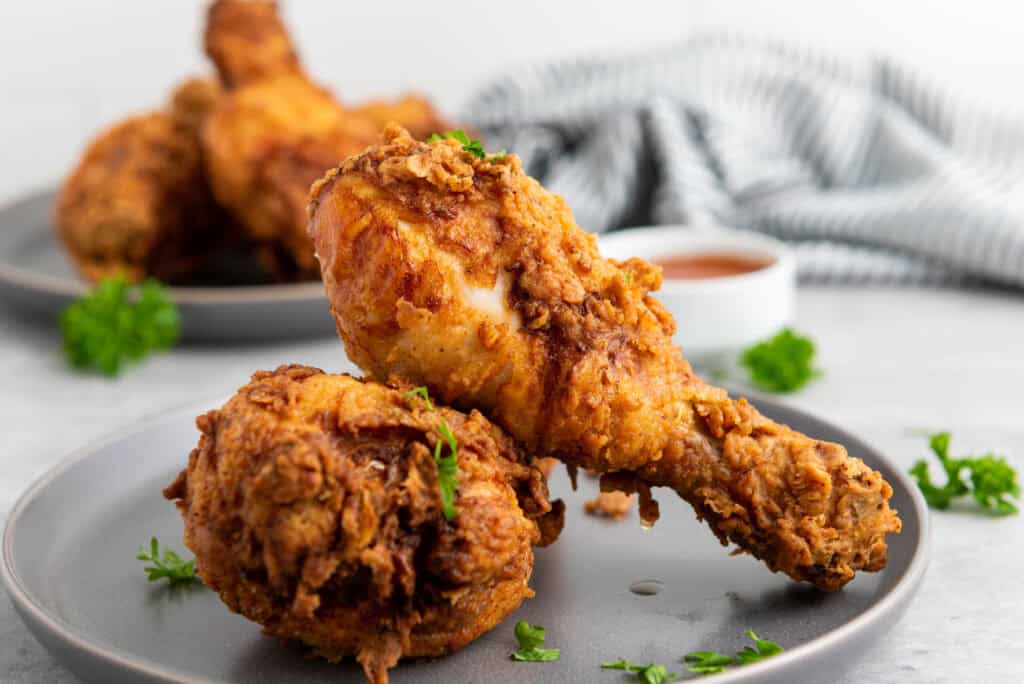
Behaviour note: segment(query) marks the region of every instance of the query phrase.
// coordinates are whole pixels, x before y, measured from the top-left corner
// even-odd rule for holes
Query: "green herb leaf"
[[[172,550],[165,548],[161,557],[158,540],[154,536],[151,540],[149,549],[141,546],[136,554],[136,560],[152,563],[144,568],[149,582],[167,579],[170,586],[201,582],[195,572],[194,560],[185,561],[177,553]]]
[[[621,659],[617,661],[608,661],[600,663],[600,667],[604,669],[613,669],[618,670],[631,671],[631,663],[626,659]]]
[[[442,512],[446,519],[450,521],[457,517],[454,502],[457,486],[457,463],[458,443],[447,422],[443,418],[437,428],[442,439],[436,441],[433,455],[437,469],[438,480],[442,503]],[[429,396],[428,389],[424,386],[419,386],[411,389],[404,393],[404,398],[408,400],[422,399],[427,410],[433,412],[435,408]],[[442,456],[446,444],[450,453],[446,456]]]
[[[525,662],[550,662],[560,660],[560,649],[552,648],[540,648],[545,639],[545,629],[537,625],[531,625],[524,621],[518,621],[515,626],[514,632],[519,648],[510,655],[513,660]]]
[[[560,660],[560,649],[554,648],[536,648],[527,650],[521,649],[516,651],[511,654],[511,659],[522,662],[552,662]]]
[[[945,485],[939,486],[932,482],[927,462],[923,459],[915,462],[909,472],[915,479],[929,506],[941,510],[947,510],[954,499],[971,493],[979,505],[994,515],[1006,515],[1018,513],[1020,509],[1006,497],[1020,498],[1020,489],[1014,468],[1008,464],[1004,458],[991,453],[976,457],[954,459],[949,456],[951,437],[947,431],[930,435],[929,445],[945,471],[947,480]],[[964,476],[969,471],[969,479],[965,481]]]
[[[630,668],[636,673],[638,678],[646,684],[662,684],[677,678],[678,674],[670,672],[662,665],[654,663],[651,663],[639,669]]]
[[[482,144],[479,140],[473,140],[468,143],[464,144],[462,149],[467,152],[480,159],[484,159],[488,156]]]
[[[424,386],[420,386],[409,390],[403,395],[406,400],[413,400],[417,397],[421,397],[428,411],[434,411],[434,407],[430,399],[428,389]]]
[[[747,646],[736,654],[736,659],[739,663],[744,665],[759,661],[779,654],[783,652],[783,648],[777,643],[759,638],[752,630],[747,630],[746,635],[755,642],[755,647]]]
[[[457,486],[457,459],[458,447],[457,442],[446,421],[442,420],[438,427],[438,431],[449,448],[449,455],[442,457],[444,443],[440,440],[435,443],[434,458],[436,464],[442,503],[442,512],[447,521],[453,520],[457,513],[454,503]]]
[[[472,145],[472,142],[463,129],[456,129],[455,130],[449,131],[442,134],[444,138],[450,138],[455,140],[464,146]]]
[[[820,371],[814,368],[815,345],[809,338],[798,335],[789,328],[785,328],[772,338],[754,345],[745,350],[741,356],[740,363],[749,370],[752,383],[760,389],[771,392],[784,393],[795,391],[819,375]]]
[[[544,643],[546,636],[546,630],[542,626],[536,625],[531,625],[527,622],[522,620],[517,622],[514,628],[514,634],[520,649],[531,649],[539,646]]]
[[[158,282],[150,280],[138,286],[131,286],[122,276],[102,280],[88,293],[65,309],[60,318],[65,354],[72,366],[85,369],[92,369],[110,376],[118,375],[125,362],[139,360],[152,351],[171,347],[179,337],[180,323],[178,310]]]
[[[771,657],[783,652],[783,648],[777,643],[762,639],[751,630],[747,630],[746,635],[754,641],[754,647],[747,646],[733,657],[713,651],[699,651],[686,654],[683,660],[690,665],[689,671],[701,675],[706,675],[720,673],[732,665],[745,665]]]
[[[425,142],[432,143],[445,139],[452,139],[458,142],[462,145],[462,150],[480,159],[486,159],[490,162],[494,162],[501,159],[507,155],[507,151],[504,149],[493,155],[488,158],[486,151],[481,141],[474,139],[470,139],[463,129],[455,129],[457,130],[446,131],[440,134],[436,133],[432,134],[425,139]]]
[[[684,661],[691,666],[687,669],[691,672],[703,675],[714,674],[724,671],[725,667],[734,663],[735,659],[732,657],[712,651],[699,651],[689,653],[684,656]]]
[[[1016,471],[1002,458],[992,454],[988,454],[970,461],[969,466],[971,470],[971,483],[975,500],[984,508],[997,515],[1015,514],[1019,510],[1017,506],[1003,497],[1010,496],[1020,499],[1020,488],[1016,481]]]
[[[646,665],[634,665],[625,659],[617,661],[602,662],[600,666],[604,669],[611,669],[627,671],[635,674],[637,679],[648,684],[663,684],[678,677],[679,674],[668,672],[664,665],[653,663],[649,663]]]

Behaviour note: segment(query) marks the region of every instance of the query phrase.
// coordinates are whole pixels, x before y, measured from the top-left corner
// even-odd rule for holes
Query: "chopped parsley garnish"
[[[102,280],[89,292],[62,312],[60,322],[66,356],[73,367],[92,369],[110,376],[117,375],[126,361],[134,361],[142,358],[152,351],[171,347],[179,338],[180,322],[178,310],[159,283],[150,279],[139,285],[130,285],[123,276]]]
[[[480,159],[486,158],[487,154],[481,141],[475,139],[463,144],[463,150]]]
[[[719,673],[725,670],[726,666],[734,664],[735,660],[733,657],[722,654],[712,651],[699,651],[689,653],[684,657],[684,661],[689,664],[688,671],[703,675]]]
[[[536,625],[531,625],[525,621],[518,621],[515,626],[514,633],[519,647],[510,655],[513,660],[528,662],[550,662],[560,660],[560,649],[554,648],[540,648],[546,639],[546,632],[543,627]]]
[[[436,465],[442,504],[442,511],[446,520],[450,521],[454,519],[457,513],[454,503],[457,486],[457,465],[458,443],[447,422],[443,418],[437,428],[442,439],[436,442],[433,456]],[[429,396],[428,389],[424,386],[419,386],[405,392],[403,396],[408,400],[422,399],[427,410],[433,412],[435,408]],[[448,447],[449,452],[447,456],[443,456],[444,445]]]
[[[618,661],[606,662],[601,663],[601,668],[621,670],[634,673],[638,680],[647,684],[662,684],[677,678],[679,674],[668,672],[665,666],[655,663],[649,663],[646,665],[634,665],[624,658]]]
[[[755,634],[752,629],[748,629],[745,635],[755,642],[754,646],[747,646],[736,654],[736,659],[739,663],[744,665],[759,661],[782,653],[783,649],[778,643],[762,639]]]
[[[631,665],[627,659],[619,659],[621,660],[603,662],[599,665],[603,669],[612,669],[630,671]]]
[[[458,447],[457,442],[446,421],[442,420],[438,427],[439,432],[449,448],[449,455],[442,457],[443,444],[440,440],[435,444],[434,459],[436,464],[442,503],[442,512],[447,521],[453,520],[457,513],[454,502],[457,486],[457,459]]]
[[[507,151],[503,149],[497,153],[488,157],[481,141],[474,139],[470,139],[464,130],[458,129],[439,133],[432,134],[426,138],[425,142],[430,143],[436,142],[445,139],[452,139],[458,142],[462,145],[462,150],[473,155],[479,159],[486,159],[491,162],[497,161],[507,155]]]
[[[754,641],[754,646],[746,646],[734,656],[730,656],[712,651],[699,651],[686,654],[683,659],[689,666],[688,671],[702,675],[716,674],[724,671],[728,666],[736,664],[745,665],[763,660],[779,654],[784,650],[778,643],[762,639],[749,628],[746,633],[747,637]]]
[[[740,364],[749,370],[752,383],[761,390],[778,393],[787,393],[797,390],[819,375],[820,371],[814,368],[815,344],[809,338],[796,334],[790,328],[785,328],[773,337],[750,347],[743,352],[740,358]]]
[[[144,567],[148,580],[152,582],[167,579],[170,586],[174,586],[201,582],[195,572],[195,560],[185,560],[172,550],[164,548],[161,556],[157,538],[152,537],[149,549],[140,546],[135,558],[152,564]]]
[[[910,474],[914,477],[929,506],[942,510],[948,509],[953,500],[971,493],[981,507],[996,515],[1016,514],[1020,509],[1006,497],[1020,498],[1020,488],[1016,478],[1016,471],[1003,458],[991,453],[979,457],[951,458],[949,452],[951,437],[947,431],[930,435],[930,447],[939,460],[947,476],[946,484],[940,487],[932,483],[928,465],[924,459],[918,460],[910,470]],[[965,481],[964,476],[969,470],[969,478]]]
[[[413,400],[417,397],[421,397],[428,411],[433,411],[434,407],[429,397],[428,389],[424,386],[419,386],[405,392],[404,397],[409,400]]]

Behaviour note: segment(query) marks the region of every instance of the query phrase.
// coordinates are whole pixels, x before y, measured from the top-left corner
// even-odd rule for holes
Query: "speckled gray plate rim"
[[[167,287],[173,298],[177,303],[211,303],[242,302],[258,300],[272,300],[286,302],[311,298],[323,298],[323,285],[317,282],[270,285],[226,286],[210,287]],[[28,269],[6,260],[0,254],[0,278],[27,289],[34,289],[76,298],[89,288],[86,283],[72,275],[65,276]],[[51,206],[56,192],[49,188],[29,193],[0,207],[0,221],[6,213],[28,207],[37,215],[39,206]]]
[[[182,679],[172,671],[164,669],[161,665],[91,640],[89,636],[50,612],[36,601],[26,587],[14,568],[13,546],[19,519],[40,493],[72,467],[130,435],[141,434],[167,421],[167,415],[159,415],[113,432],[72,452],[34,482],[18,499],[9,513],[0,543],[0,579],[19,613],[36,622],[36,626],[48,630],[57,640],[65,642],[69,648],[78,649],[117,666],[175,684],[180,684],[184,681],[193,681],[197,684],[218,684],[212,680]],[[200,410],[197,403],[195,409],[180,408],[176,413],[190,413]],[[225,398],[212,402],[203,402],[203,406],[223,405]],[[56,656],[50,644],[43,644]]]
[[[183,338],[188,341],[253,340],[328,335],[334,332],[322,284],[318,282],[302,283],[189,287],[167,287],[170,297],[179,305],[183,320]],[[50,217],[56,191],[50,188],[26,194],[0,207],[0,296],[22,311],[53,317],[62,308],[87,291],[88,285],[74,273],[54,235]]]
[[[871,605],[848,621],[787,650],[774,658],[716,675],[712,681],[727,684],[797,681],[810,681],[834,660],[836,668],[860,654],[898,620],[914,595],[925,572],[930,554],[930,533],[928,508],[916,487],[904,472],[851,434],[775,400],[756,396],[754,402],[766,415],[806,430],[808,425],[827,432],[830,440],[860,445],[866,451],[860,454],[870,466],[881,470],[898,496],[911,503],[909,512],[905,506],[899,511],[906,522],[912,515],[913,525],[905,525],[903,534],[889,537],[891,550],[906,544],[910,559],[898,568],[891,565],[883,572],[899,572],[898,580],[879,597],[870,597]],[[160,430],[179,430],[178,423],[191,425],[192,416],[223,403],[222,399],[180,409],[113,434],[92,445],[77,450],[33,483],[10,511],[3,534],[0,578],[19,613],[48,649],[79,675],[85,674],[75,666],[85,657],[94,669],[98,662],[123,678],[110,677],[110,681],[222,684],[232,678],[212,679],[172,667],[112,645],[67,622],[30,589],[17,570],[14,544],[28,509],[72,468],[98,457],[133,438],[140,438]],[[520,664],[517,673],[530,673],[534,678],[514,678],[523,681],[595,681],[600,671],[558,673],[557,669],[543,670],[552,674],[535,680],[538,670]],[[585,553],[585,547],[566,548],[573,542],[564,539],[572,529],[568,523],[565,535],[552,549],[561,549],[570,555],[552,562],[564,563],[578,553]],[[668,490],[662,490],[663,522],[667,512],[676,515]],[[619,651],[610,643],[607,660],[625,656],[638,663],[647,661]],[[742,560],[721,554],[721,568],[730,570]],[[675,660],[683,651],[661,661],[685,673],[685,666]],[[557,593],[542,596],[538,590],[538,598],[531,600],[558,603],[562,597]],[[401,681],[434,681],[433,677],[421,678],[414,673]],[[303,658],[289,651],[283,657],[296,658],[296,667]],[[505,622],[479,641],[509,626]],[[758,565],[757,571],[767,577],[775,577]],[[431,662],[443,663],[456,657],[451,656]],[[406,666],[402,664],[392,675],[400,674]],[[472,656],[462,664],[472,668]],[[471,649],[472,645],[455,655],[461,656]],[[600,679],[619,683],[613,676]],[[180,466],[184,465],[187,454],[182,454]],[[178,516],[170,506],[169,515]],[[565,640],[555,646],[567,647]],[[630,525],[627,521],[611,525]],[[703,528],[701,534],[711,537]],[[458,681],[479,681],[471,678]]]

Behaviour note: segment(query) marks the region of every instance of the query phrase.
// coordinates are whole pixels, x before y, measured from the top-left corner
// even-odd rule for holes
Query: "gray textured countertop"
[[[787,401],[855,431],[905,467],[927,452],[923,432],[944,429],[954,432],[954,452],[996,450],[1021,469],[1024,463],[1024,296],[996,293],[919,290],[802,289],[798,301],[798,328],[816,338],[824,377]],[[55,331],[16,318],[0,308],[0,353],[6,361],[0,387],[3,442],[0,448],[0,520],[27,484],[68,452],[111,431],[176,406],[229,394],[255,369],[296,361],[335,371],[352,370],[337,340],[225,348],[181,348],[154,358],[115,381],[72,374],[64,367]],[[990,683],[1024,681],[1024,582],[1024,515],[997,520],[963,511],[933,515],[933,559],[920,594],[902,622],[842,680],[842,684],[934,683],[976,681]],[[0,595],[0,683],[77,682],[43,650],[15,615],[6,595]]]

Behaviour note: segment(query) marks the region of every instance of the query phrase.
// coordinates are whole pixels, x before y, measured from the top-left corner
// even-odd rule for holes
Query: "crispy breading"
[[[277,3],[263,0],[216,0],[208,10],[204,44],[229,90],[206,122],[202,139],[211,186],[216,199],[233,213],[250,238],[263,245],[273,246],[287,263],[280,269],[296,279],[316,278],[317,267],[310,241],[305,233],[305,205],[309,185],[328,167],[363,148],[374,137],[374,126],[364,119],[349,117],[331,93],[312,82],[303,71],[288,32],[277,14]]]
[[[204,40],[205,51],[215,65],[224,85],[232,89],[248,83],[255,83],[283,75],[303,76],[298,56],[286,27],[280,17],[277,2],[270,0],[217,0],[209,5]]]
[[[204,266],[209,253],[234,241],[228,223],[207,189],[198,134],[200,125],[219,95],[219,87],[209,80],[190,79],[177,88],[167,108],[123,120],[93,139],[59,191],[53,217],[59,236],[80,273],[91,282],[120,273],[135,281],[149,275],[168,282],[187,281],[192,272]]]
[[[304,366],[283,366],[272,372],[258,372],[225,406],[197,418],[201,439],[178,478],[164,493],[176,501],[185,521],[185,543],[195,554],[199,576],[233,610],[263,625],[267,634],[301,641],[329,660],[355,655],[372,683],[387,682],[387,670],[402,657],[435,657],[457,650],[496,625],[533,593],[528,586],[533,564],[532,545],[551,543],[560,529],[564,506],[549,503],[545,478],[507,436],[476,412],[467,415],[438,405],[429,411],[419,398],[408,399],[402,391]],[[443,516],[433,449],[441,437],[437,425],[446,420],[458,443],[456,517],[450,522]]]
[[[392,118],[426,129],[441,122],[423,99],[410,97],[393,104],[378,102],[364,108],[346,109],[329,91],[315,83],[304,71],[288,33],[277,12],[277,3],[264,0],[216,0],[209,9],[205,37],[206,49],[229,91],[209,119],[202,136],[214,196],[241,222],[250,238],[262,244],[273,246],[292,263],[280,268],[298,279],[316,279],[320,273],[306,229],[306,208],[309,186],[327,170],[373,143],[384,124]]]
[[[204,130],[203,141],[211,187],[218,201],[228,208],[244,227],[248,236],[259,243],[280,245],[292,261],[296,279],[316,278],[318,271],[311,241],[305,231],[305,208],[310,184],[328,168],[350,155],[362,150],[375,134],[375,128],[365,120],[347,116],[331,95],[303,78],[283,76],[247,86],[229,94],[211,116]]]
[[[640,493],[640,518],[651,522],[658,514],[649,487],[669,486],[690,503],[724,544],[734,543],[772,568],[830,591],[842,587],[859,569],[875,571],[886,565],[886,534],[900,530],[900,521],[888,504],[893,489],[881,476],[839,445],[816,440],[762,416],[753,406],[701,381],[672,342],[675,321],[650,293],[660,287],[661,270],[638,258],[619,263],[600,257],[594,237],[577,226],[566,203],[525,174],[515,154],[491,161],[475,158],[454,141],[417,142],[398,126],[390,126],[381,143],[330,172],[312,189],[310,224],[333,313],[349,357],[371,377],[427,385],[432,393],[454,406],[478,409],[537,454],[556,456],[568,464],[604,473],[601,487]]]
[[[632,507],[633,496],[624,492],[615,490],[616,491],[599,492],[595,497],[584,502],[584,512],[590,515],[612,518],[618,520],[626,516]]]

